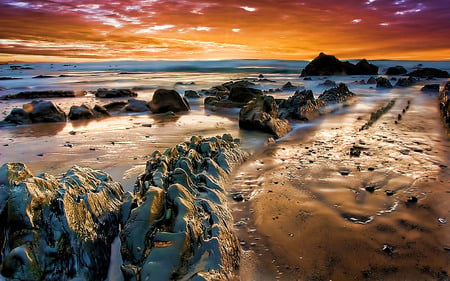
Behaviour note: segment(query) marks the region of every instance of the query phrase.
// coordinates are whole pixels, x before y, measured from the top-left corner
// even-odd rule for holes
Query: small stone
[[[392,255],[394,251],[393,247],[386,244],[384,244],[382,250],[384,252],[387,254],[391,255],[391,253]]]
[[[2,146],[9,146],[9,144],[5,144]]]
[[[374,185],[369,185],[365,187],[365,190],[372,193],[373,192],[375,191],[376,186]]]
[[[152,127],[152,124],[142,124],[143,127]]]
[[[374,167],[370,167],[369,166],[368,171],[374,171],[376,169]]]
[[[292,237],[295,235],[293,233],[289,233],[289,236]]]
[[[93,151],[97,150],[94,148],[89,148],[89,150]]]
[[[409,198],[408,196],[407,202],[410,203],[416,203],[418,202],[418,198],[415,196],[410,196]]]
[[[238,202],[243,201],[244,199],[242,195],[243,194],[237,194],[232,197],[233,199],[234,200]]]
[[[409,155],[409,150],[405,149],[407,150],[401,150],[400,153],[402,153],[404,155]]]
[[[395,191],[391,190],[386,190],[385,192],[387,196],[391,196],[395,194]]]
[[[256,243],[252,242],[251,244],[250,242],[250,246],[254,247],[255,245],[256,247]]]
[[[43,153],[39,153],[39,154],[36,155],[40,157],[44,156],[44,154]]]
[[[64,147],[68,147],[71,148],[74,146],[72,144],[68,143],[64,144]]]
[[[442,224],[446,224],[447,222],[447,220],[443,218],[438,218],[438,222]]]
[[[77,132],[75,131],[70,131],[69,134],[72,135],[76,135]]]
[[[340,170],[339,173],[343,176],[348,176],[350,172],[349,170]]]

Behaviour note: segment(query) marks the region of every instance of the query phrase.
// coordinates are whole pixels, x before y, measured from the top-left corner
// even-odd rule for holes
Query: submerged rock
[[[40,280],[105,280],[110,260],[111,243],[117,237],[119,230],[120,207],[122,199],[123,190],[119,183],[113,182],[109,176],[103,172],[86,168],[74,167],[64,174],[56,177],[48,174],[33,176],[27,167],[20,163],[4,164],[0,169],[0,216],[2,220],[0,226],[1,254],[0,259],[2,275],[11,280],[25,280],[29,281]]]
[[[141,100],[134,99],[130,99],[129,98],[128,103],[123,109],[124,111],[131,112],[145,112],[150,111],[150,108],[148,102]]]
[[[149,104],[150,110],[154,113],[163,113],[171,111],[173,112],[188,111],[190,110],[190,106],[186,99],[180,96],[176,90],[159,89],[155,91],[152,99]]]
[[[196,99],[201,98],[201,95],[197,92],[193,90],[186,90],[184,96],[186,98]]]
[[[433,92],[438,93],[440,88],[440,85],[438,84],[428,84],[424,85],[421,89],[421,91],[426,92]]]
[[[275,100],[272,96],[265,96],[256,98],[251,101],[242,108],[239,113],[239,127],[243,129],[252,130],[258,130],[274,135],[277,139],[287,134],[291,129],[289,122],[287,120],[278,118],[278,107]]]
[[[140,176],[135,186],[134,195],[128,197],[123,209],[130,210],[121,234],[123,263],[122,269],[125,280],[231,280],[234,272],[238,268],[240,250],[238,241],[233,232],[231,212],[226,205],[225,189],[226,181],[234,166],[245,160],[247,154],[240,150],[237,141],[227,134],[222,137],[205,138],[195,137],[163,152],[155,151],[148,162],[145,173]]]

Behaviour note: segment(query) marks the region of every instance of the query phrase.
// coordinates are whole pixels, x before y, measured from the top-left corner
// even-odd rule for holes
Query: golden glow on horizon
[[[450,60],[450,40],[447,33],[450,28],[448,17],[450,8],[436,0],[431,0],[425,4],[417,1],[394,1],[388,4],[382,1],[360,1],[350,0],[337,2],[332,0],[284,1],[277,6],[270,0],[256,1],[228,1],[224,3],[207,0],[199,1],[147,0],[88,1],[67,0],[62,3],[39,0],[5,0],[0,6],[0,61],[79,61],[132,59],[139,60],[152,59],[189,60],[240,59],[250,58],[259,59],[298,59],[311,60],[321,51],[338,56],[342,59],[358,58],[377,59],[434,60]]]

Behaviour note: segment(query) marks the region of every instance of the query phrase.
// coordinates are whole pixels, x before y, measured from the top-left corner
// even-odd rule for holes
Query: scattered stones
[[[83,104],[79,106],[72,106],[70,109],[68,117],[69,117],[69,120],[88,120],[97,118],[110,116],[107,110],[99,105],[95,107],[92,110],[87,104]]]
[[[395,104],[396,100],[394,99],[387,104],[378,109],[376,112],[371,113],[370,118],[360,129],[360,131],[365,130],[371,127],[381,116],[389,111]]]

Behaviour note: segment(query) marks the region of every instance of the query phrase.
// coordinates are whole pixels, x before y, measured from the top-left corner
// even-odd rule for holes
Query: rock
[[[240,202],[244,200],[244,198],[242,194],[235,194],[237,195],[233,195],[233,197],[232,197],[234,201]]]
[[[186,90],[184,96],[186,98],[196,99],[201,98],[201,95],[195,91],[191,90]]]
[[[251,100],[258,97],[262,97],[263,96],[263,92],[261,90],[257,89],[238,86],[234,86],[233,88],[232,86],[228,99],[229,101],[245,104]]]
[[[68,116],[69,120],[87,120],[109,116],[109,114],[105,108],[101,106],[97,105],[93,108],[91,109],[88,105],[84,104],[83,104],[79,106],[72,106],[70,109],[69,115]]]
[[[296,90],[300,87],[296,86],[295,86],[290,82],[288,82],[284,84],[281,88],[283,91]]]
[[[249,81],[245,80],[240,80],[236,81],[230,81],[223,84],[221,85],[230,91],[234,88],[248,88],[254,86],[255,86],[255,84]]]
[[[210,89],[200,91],[200,94],[202,94],[206,96],[214,96],[220,99],[224,97],[229,95],[230,92],[228,88],[227,88],[222,85],[218,85],[218,86],[211,87]]]
[[[367,80],[366,84],[377,84],[377,79],[376,78],[372,76],[373,77],[371,77]]]
[[[128,89],[112,89],[100,88],[95,91],[94,92],[95,96],[99,98],[110,98],[129,97],[137,97],[137,93]]]
[[[379,88],[393,88],[393,87],[389,80],[383,77],[378,77],[376,80],[376,87]]]
[[[129,98],[128,103],[123,109],[124,111],[131,112],[145,112],[150,111],[150,108],[147,102],[142,100],[130,99]]]
[[[56,78],[56,76],[44,75],[40,75],[32,77],[33,79],[37,79],[35,78],[39,79],[54,78]]]
[[[434,92],[438,93],[440,88],[440,85],[438,84],[428,84],[424,85],[421,89],[421,91],[426,92]]]
[[[21,125],[30,124],[32,123],[28,112],[21,108],[13,108],[8,116],[1,122],[0,123],[0,127],[9,126]]]
[[[407,73],[407,70],[402,66],[396,66],[392,67],[389,67],[386,72],[386,75],[403,75]]]
[[[23,106],[24,110],[28,112],[32,123],[53,122],[66,122],[66,114],[57,105],[50,101],[37,100],[39,101],[33,101]]]
[[[400,78],[397,82],[395,86],[400,87],[408,87],[414,85],[416,82],[417,84],[417,79],[411,76],[407,77],[409,78]]]
[[[120,208],[122,200],[123,188],[117,183],[112,181],[108,175],[100,171],[75,166],[64,174],[56,177],[45,173],[34,177],[24,164],[16,163],[9,163],[0,167],[0,215],[2,219],[0,226],[0,236],[1,240],[0,249],[2,254],[1,265],[1,274],[9,280],[47,280],[51,281],[62,280],[105,280],[107,276],[111,253],[111,244],[119,233]]]
[[[208,138],[195,137],[163,152],[155,151],[147,163],[146,170],[138,179],[133,196],[129,196],[125,204],[124,212],[129,214],[121,234],[123,263],[122,270],[125,280],[232,280],[239,265],[240,255],[239,242],[233,232],[232,215],[226,204],[227,198],[224,192],[227,178],[235,166],[243,162],[247,156],[230,135]]]
[[[16,80],[21,79],[23,78],[9,77],[0,77],[0,80]]]
[[[342,62],[334,56],[320,53],[318,57],[311,61],[303,70],[300,77],[311,76],[317,76],[340,75],[378,75],[378,67],[372,64],[368,63],[368,61],[364,59],[360,61],[355,65],[349,62]]]
[[[190,111],[189,103],[183,98],[174,90],[159,89],[155,91],[152,100],[149,104],[150,110],[154,113],[164,113],[170,111],[175,112],[186,111]]]
[[[414,204],[418,202],[418,198],[415,196],[410,196],[409,198],[408,196],[407,203],[411,203]]]
[[[76,95],[74,91],[68,90],[60,90],[58,91],[33,91],[19,92],[19,93],[2,97],[2,99],[27,99],[46,98],[58,98],[75,97]]]
[[[407,74],[410,76],[424,78],[450,78],[449,73],[446,71],[441,70],[434,68],[422,68],[411,72],[411,73]]]
[[[448,81],[444,86],[443,90],[440,92],[439,96],[440,110],[443,117],[444,122],[450,127],[450,82]]]
[[[310,90],[304,90],[302,91],[296,91],[292,97],[290,97],[286,100],[281,102],[279,106],[280,111],[279,116],[282,118],[291,118],[306,121],[315,118],[319,115],[319,108],[325,105],[323,101],[317,100],[314,97],[314,93]]]
[[[326,80],[322,83],[319,84],[319,86],[330,87],[335,87],[337,86],[336,82],[328,79]]]
[[[278,118],[278,107],[276,104],[275,99],[271,96],[262,96],[252,100],[241,109],[239,113],[239,126],[241,129],[256,130],[262,131],[274,135],[277,139],[287,134],[291,129],[289,122],[286,120]]]
[[[340,103],[346,101],[350,98],[354,96],[355,94],[349,90],[347,86],[343,83],[340,83],[338,86],[328,90],[325,90],[318,98],[318,100],[322,101],[323,103],[328,104]]]
[[[103,106],[108,112],[113,111],[119,111],[123,109],[128,103],[124,101],[115,101],[117,102],[112,102],[107,104]]]

